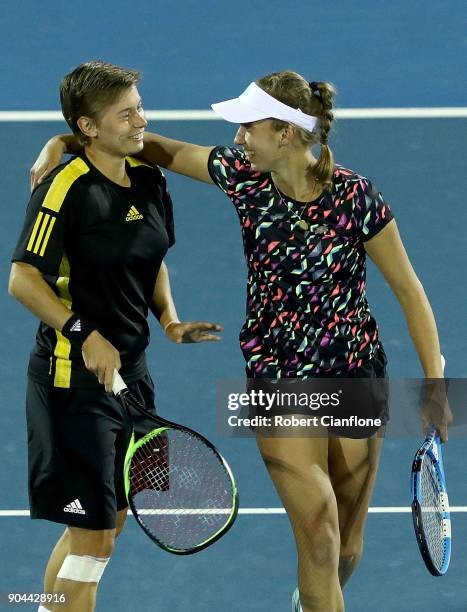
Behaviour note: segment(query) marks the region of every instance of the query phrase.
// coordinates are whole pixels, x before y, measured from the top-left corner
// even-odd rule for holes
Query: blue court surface
[[[9,6],[0,18],[2,58],[0,111],[58,110],[58,83],[65,73],[82,61],[96,57],[143,70],[142,92],[147,109],[206,110],[211,102],[237,95],[251,80],[274,70],[293,68],[314,80],[332,80],[339,89],[338,106],[343,109],[460,107],[458,112],[430,118],[400,116],[337,120],[331,143],[337,162],[370,177],[392,207],[409,256],[432,304],[450,377],[467,378],[465,312],[467,293],[465,284],[467,211],[464,189],[466,171],[465,10],[458,0],[443,4],[417,1],[297,2],[288,4],[274,0],[239,6],[222,0],[214,4],[185,1],[121,4],[82,2],[79,7],[56,2],[34,3],[28,1]],[[165,340],[154,319],[148,357],[162,415],[201,430],[223,451],[237,477],[242,510],[232,530],[215,545],[195,556],[173,557],[153,546],[130,517],[99,587],[97,611],[183,612],[287,612],[296,580],[296,559],[291,530],[252,440],[221,437],[216,428],[216,384],[222,379],[243,377],[243,363],[237,341],[245,310],[245,270],[239,224],[231,202],[214,187],[166,173],[175,208],[177,243],[167,257],[175,300],[182,320],[205,319],[224,324],[222,343],[174,346]],[[0,346],[0,455],[0,557],[2,561],[0,592],[41,592],[44,566],[63,527],[21,515],[27,508],[24,398],[26,365],[37,323],[30,314],[6,294],[9,259],[21,226],[28,197],[29,169],[43,142],[55,133],[66,130],[65,122],[11,119],[0,114],[2,180],[1,185],[0,263],[2,339]],[[366,530],[364,559],[345,591],[346,611],[355,612],[467,611],[467,513],[453,513],[453,555],[448,575],[433,579],[423,565],[413,535],[409,505],[409,467],[419,438],[392,438],[385,441],[381,466]],[[368,263],[368,295],[387,352],[391,377],[423,376],[399,304],[372,263]],[[235,126],[212,120],[175,119],[152,122],[148,128],[169,136],[208,145],[232,143]],[[464,463],[465,439],[454,436],[444,450],[451,505],[467,507],[467,480]]]

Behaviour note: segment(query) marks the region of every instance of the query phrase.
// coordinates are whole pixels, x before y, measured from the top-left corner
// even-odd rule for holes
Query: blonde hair
[[[273,97],[292,108],[297,108],[305,113],[319,118],[316,128],[311,132],[297,126],[298,133],[303,143],[311,146],[317,144],[321,144],[321,151],[316,164],[313,168],[313,173],[318,181],[326,187],[331,184],[334,170],[334,160],[332,152],[328,144],[328,138],[334,116],[332,111],[335,89],[331,83],[325,82],[308,82],[298,73],[291,71],[282,71],[269,74],[257,80],[256,84]],[[274,119],[272,125],[278,131],[288,125],[285,121]]]

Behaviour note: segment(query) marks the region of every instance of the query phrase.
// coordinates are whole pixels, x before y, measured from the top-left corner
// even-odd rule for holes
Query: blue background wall
[[[142,70],[142,91],[147,109],[208,109],[211,102],[238,94],[252,80],[269,71],[292,68],[315,80],[329,80],[336,83],[340,107],[467,106],[465,83],[465,4],[455,0],[446,3],[413,1],[298,2],[258,1],[250,4],[182,2],[41,2],[8,3],[0,15],[0,110],[58,110],[58,85],[62,76],[80,62],[96,57]],[[204,318],[224,323],[223,342],[214,345],[174,346],[165,340],[155,323],[149,360],[157,388],[160,413],[201,429],[223,449],[237,475],[243,507],[280,506],[252,441],[219,438],[215,425],[215,386],[218,379],[242,376],[243,368],[237,337],[243,319],[245,271],[238,222],[230,202],[215,188],[167,173],[175,205],[177,244],[168,257],[174,293],[182,318]],[[338,161],[372,178],[392,206],[409,255],[431,301],[436,317],[450,376],[467,377],[465,320],[466,212],[464,188],[467,132],[465,119],[340,120],[330,141]],[[295,553],[286,517],[241,516],[229,535],[209,550],[188,560],[171,557],[154,549],[131,521],[102,582],[98,610],[282,611],[288,609],[289,594],[295,585]],[[0,509],[27,509],[24,398],[26,361],[36,326],[34,318],[6,295],[10,255],[20,229],[28,196],[28,171],[43,142],[66,125],[59,123],[0,123],[1,207],[0,264],[2,339],[0,346],[0,454]],[[456,552],[449,575],[436,582],[425,573],[412,537],[409,514],[370,515],[367,536],[367,555],[346,593],[350,612],[427,609],[438,610],[437,596],[446,611],[467,610],[465,587],[467,525],[464,514],[456,515]],[[19,517],[0,517],[0,554],[5,559],[0,590],[40,590],[44,566],[60,527]],[[398,302],[370,263],[368,293],[389,356],[391,376],[421,376],[421,372]],[[408,505],[407,471],[417,440],[387,440],[373,505]],[[234,127],[220,122],[160,122],[149,127],[167,135],[206,144],[228,143],[233,140]],[[465,504],[465,477],[462,472],[463,440],[453,440],[446,450],[453,504]]]

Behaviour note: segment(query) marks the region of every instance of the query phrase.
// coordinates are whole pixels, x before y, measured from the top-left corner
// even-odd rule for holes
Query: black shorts
[[[138,413],[132,413],[130,418],[114,396],[100,389],[60,389],[43,385],[29,378],[28,382],[26,407],[27,411],[29,492],[31,519],[39,518],[87,529],[110,529],[116,527],[116,512],[127,507],[124,485],[123,466],[133,427],[137,438],[151,431],[155,426],[150,419]],[[127,384],[131,392],[150,412],[155,412],[154,399],[154,384],[147,373],[143,379]]]
[[[372,359],[350,373],[330,375],[323,374],[301,379],[273,379],[249,378],[247,382],[247,392],[262,391],[274,398],[274,394],[287,396],[292,393],[294,397],[302,393],[309,398],[320,395],[324,392],[328,401],[325,407],[315,405],[311,409],[309,403],[297,404],[274,403],[266,409],[262,407],[248,405],[248,418],[264,417],[282,425],[269,430],[271,435],[278,435],[278,427],[283,429],[282,435],[289,435],[294,427],[284,427],[283,423],[289,423],[292,415],[303,417],[316,417],[315,425],[310,425],[300,429],[302,434],[311,436],[320,435],[323,430],[317,430],[316,423],[323,423],[328,436],[345,437],[358,439],[371,437],[377,433],[383,435],[385,426],[389,420],[389,384],[386,368],[387,360],[382,346]],[[340,400],[338,395],[330,399],[331,394],[341,394],[347,398],[346,402]],[[261,428],[261,433],[267,436],[268,428]]]

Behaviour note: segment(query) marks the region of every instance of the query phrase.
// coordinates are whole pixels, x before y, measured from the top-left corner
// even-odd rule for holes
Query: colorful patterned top
[[[215,147],[211,153],[208,167],[212,179],[232,201],[240,219],[245,254],[248,270],[246,321],[240,333],[240,344],[247,363],[248,376],[273,378],[294,377],[300,378],[318,375],[344,375],[363,365],[379,352],[385,357],[378,335],[378,327],[370,312],[365,292],[366,276],[366,256],[363,243],[377,234],[393,217],[390,208],[368,179],[340,166],[335,167],[331,188],[309,203],[300,203],[278,192],[269,173],[262,173],[252,169],[242,150],[226,147]],[[308,223],[309,229],[304,229],[300,217]]]

